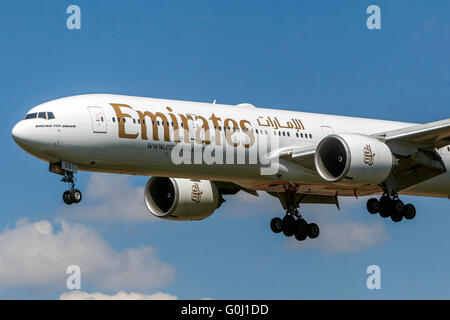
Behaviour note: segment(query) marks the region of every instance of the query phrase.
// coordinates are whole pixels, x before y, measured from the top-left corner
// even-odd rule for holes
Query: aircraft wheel
[[[63,200],[65,204],[69,205],[73,203],[70,197],[69,191],[65,191],[63,194]]]
[[[390,216],[391,215],[392,201],[389,196],[384,195],[380,198],[379,205],[379,213],[381,217],[386,218]]]
[[[404,205],[402,201],[398,199],[397,200],[393,200],[392,205],[392,209],[393,213],[398,214],[403,214],[404,209]]]
[[[82,195],[81,191],[77,189],[72,189],[74,190],[70,190],[69,193],[70,200],[74,203],[79,203],[82,199]]]
[[[379,211],[379,203],[378,199],[374,198],[372,198],[367,201],[367,209],[369,213],[374,214],[378,213]]]
[[[414,218],[416,215],[416,210],[413,204],[408,204],[404,206],[404,215],[405,219],[409,220],[414,219]]]
[[[394,212],[391,216],[391,220],[394,222],[398,222],[402,221],[403,217],[403,214],[402,213]]]
[[[299,219],[297,222],[297,227],[294,235],[295,237],[298,241],[302,241],[306,239],[307,237],[307,222],[303,219]]]
[[[320,232],[318,225],[314,223],[309,223],[307,227],[307,234],[309,238],[313,239],[318,237]]]
[[[275,218],[273,218],[270,223],[271,230],[275,233],[280,233],[282,230],[283,222],[281,218],[277,217]]]
[[[282,223],[282,229],[283,233],[285,236],[290,237],[294,235],[296,227],[297,226],[296,221],[294,217],[290,215],[288,215],[284,217]]]

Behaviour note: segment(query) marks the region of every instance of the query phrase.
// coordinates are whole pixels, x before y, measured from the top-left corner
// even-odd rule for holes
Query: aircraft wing
[[[450,144],[450,119],[447,119],[425,124],[417,125],[373,135],[386,143],[397,157],[397,165],[386,181],[387,184],[393,186],[398,190],[402,190],[448,171],[437,149],[439,149]]]
[[[450,119],[447,119],[425,124],[417,125],[395,130],[383,132],[373,135],[373,137],[385,142],[398,159],[397,164],[386,183],[395,187],[398,191],[403,190],[411,186],[432,178],[447,171],[447,169],[439,153],[436,149],[439,149],[450,144]],[[293,148],[280,152],[280,158],[291,161],[312,173],[316,172],[314,160],[315,146],[304,148]]]
[[[394,153],[398,149],[399,154],[409,153],[412,150],[406,151],[411,148],[418,149],[418,148],[423,149],[430,150],[435,148],[439,149],[450,144],[450,119],[447,119],[425,124],[417,125],[396,130],[390,131],[375,135],[376,137],[384,139],[387,144],[394,149]]]

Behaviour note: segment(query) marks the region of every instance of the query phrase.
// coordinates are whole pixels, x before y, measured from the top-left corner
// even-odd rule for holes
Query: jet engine
[[[144,192],[146,205],[151,214],[159,218],[182,221],[193,220],[201,220],[209,217],[222,202],[219,192],[215,184],[208,180],[196,180],[161,177],[151,177],[147,183]]]
[[[329,182],[337,182],[350,185],[361,184],[377,184],[383,182],[389,175],[395,164],[395,158],[386,144],[372,137],[358,134],[333,134],[326,137],[320,141],[316,149],[315,156],[315,162],[316,170],[322,178]]]

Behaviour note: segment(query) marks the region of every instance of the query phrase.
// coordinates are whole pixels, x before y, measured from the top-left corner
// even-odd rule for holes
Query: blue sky
[[[194,224],[151,220],[143,205],[142,189],[147,178],[82,173],[78,174],[78,185],[84,192],[85,202],[77,207],[65,208],[60,196],[66,187],[57,176],[49,173],[47,165],[23,152],[11,139],[11,129],[31,107],[46,101],[74,94],[101,92],[198,101],[214,101],[232,104],[249,102],[257,106],[423,123],[448,118],[450,91],[450,21],[450,3],[446,1],[258,1],[56,1],[4,1],[0,15],[1,108],[4,124],[1,128],[3,150],[0,213],[0,298],[57,298],[65,292],[65,264],[79,264],[82,269],[82,291],[115,294],[121,290],[149,295],[161,292],[183,299],[213,298],[328,299],[450,298],[449,253],[450,200],[404,197],[417,206],[418,214],[415,220],[396,224],[365,212],[365,199],[344,201],[340,213],[331,206],[304,206],[302,211],[307,220],[320,223],[322,233],[319,239],[302,243],[271,233],[268,223],[272,217],[283,215],[277,199],[265,196],[258,199],[240,195],[227,201],[211,218]],[[366,267],[372,264],[380,265],[382,273],[382,290],[366,289]],[[70,31],[66,28],[66,8],[74,3],[81,7],[82,29]],[[369,31],[366,27],[366,8],[371,4],[380,5],[382,30]],[[130,266],[131,257],[138,257],[137,266]],[[124,202],[117,201],[117,194],[123,195]]]

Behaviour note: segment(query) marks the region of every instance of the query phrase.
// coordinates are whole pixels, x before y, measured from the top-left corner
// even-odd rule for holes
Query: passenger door
[[[92,128],[94,133],[106,133],[107,131],[107,127],[105,114],[102,108],[101,107],[97,107],[89,106],[88,108],[92,123]]]

